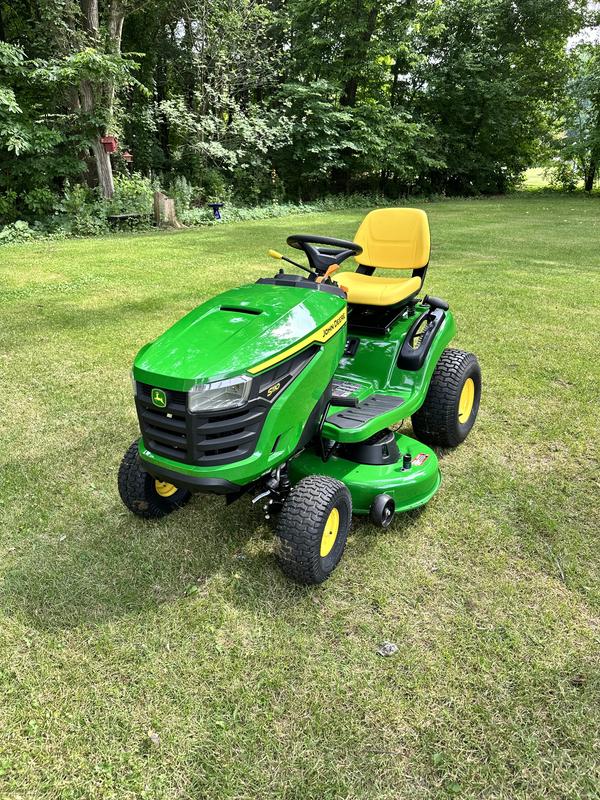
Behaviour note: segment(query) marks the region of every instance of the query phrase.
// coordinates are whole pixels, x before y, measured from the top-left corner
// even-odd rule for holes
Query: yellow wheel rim
[[[320,548],[320,556],[325,557],[330,553],[335,543],[339,529],[339,512],[337,508],[333,508],[329,515],[324,527]]]
[[[157,493],[160,497],[167,498],[171,496],[177,492],[177,487],[170,483],[161,481],[155,480],[155,489]]]
[[[462,389],[459,401],[458,416],[459,422],[462,424],[466,423],[470,416],[473,408],[475,396],[475,385],[472,378],[468,378]]]

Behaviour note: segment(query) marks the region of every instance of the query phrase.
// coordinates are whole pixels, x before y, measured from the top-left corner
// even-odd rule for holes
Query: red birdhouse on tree
[[[107,153],[113,153],[117,151],[118,147],[118,140],[115,136],[108,135],[101,137],[100,141],[103,145],[104,149]]]

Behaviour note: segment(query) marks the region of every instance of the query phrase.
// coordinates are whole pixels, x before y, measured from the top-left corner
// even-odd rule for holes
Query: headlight
[[[188,408],[190,412],[195,412],[209,410],[221,410],[239,407],[245,403],[249,395],[252,381],[251,377],[239,376],[231,379],[196,385],[188,393]]]
[[[134,397],[137,395],[137,384],[135,379],[133,370],[130,370],[130,377],[132,388],[132,390]]]

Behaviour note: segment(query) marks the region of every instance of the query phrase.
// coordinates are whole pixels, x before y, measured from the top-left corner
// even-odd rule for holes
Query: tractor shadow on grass
[[[202,495],[194,497],[188,506],[161,520],[148,522],[138,519],[123,508],[115,492],[101,508],[83,508],[77,517],[71,517],[59,527],[42,523],[33,530],[22,529],[10,550],[0,579],[0,609],[6,614],[22,620],[39,630],[66,629],[89,625],[99,625],[127,616],[157,611],[164,604],[187,602],[205,591],[207,582],[219,571],[226,575],[239,567],[237,555],[256,533],[257,520],[251,509],[240,504],[227,507],[221,498]]]
[[[357,575],[359,582],[364,579],[367,559],[381,544],[382,538],[393,541],[400,551],[409,538],[417,534],[423,524],[422,517],[426,506],[397,516],[389,529],[383,530],[373,525],[367,517],[354,516],[348,543],[339,566],[330,578],[324,584],[308,586],[296,583],[282,573],[276,559],[276,533],[272,531],[273,544],[267,543],[260,549],[253,547],[254,552],[249,553],[247,547],[242,559],[235,564],[238,589],[232,601],[236,606],[248,608],[265,619],[293,616],[298,610],[310,608],[313,602],[319,606],[324,596],[339,583],[356,585]],[[254,534],[252,544],[256,543]]]
[[[227,507],[222,497],[196,495],[186,507],[161,520],[149,522],[138,519],[122,507],[114,486],[99,496],[94,487],[102,480],[93,465],[89,475],[81,473],[81,483],[67,482],[68,490],[52,499],[52,487],[44,489],[38,505],[14,537],[0,581],[0,610],[38,629],[64,629],[101,624],[127,616],[154,612],[165,604],[182,604],[207,591],[207,583],[218,574],[225,583],[236,583],[229,591],[230,601],[241,606],[249,604],[266,616],[284,615],[321,587],[298,586],[281,574],[274,553],[275,531],[270,529],[246,497]],[[375,527],[367,517],[354,517],[351,538],[338,576],[343,576],[343,564],[352,566],[369,555],[383,536],[397,539],[399,548],[421,526],[424,507],[397,516],[391,528],[385,531]],[[14,472],[29,473],[30,482],[42,486],[48,470],[44,463],[13,464]],[[82,464],[77,448],[63,452],[62,460]]]
[[[407,512],[397,514],[390,528],[384,530],[372,523],[368,516],[353,516],[350,538],[340,565],[330,579],[320,586],[305,586],[297,584],[282,575],[273,552],[266,557],[264,553],[247,556],[235,567],[240,575],[240,591],[236,594],[235,601],[237,605],[249,605],[255,613],[270,618],[294,614],[299,607],[305,608],[307,598],[319,603],[320,593],[327,590],[337,581],[345,581],[344,572],[348,568],[348,575],[355,573],[363,574],[362,566],[381,543],[382,538],[393,541],[400,551],[411,537],[418,535],[426,524],[425,517],[429,504],[420,507]],[[435,451],[441,462],[445,456],[454,452],[452,448],[436,448]],[[407,426],[402,432],[414,437],[411,426]]]
[[[160,521],[144,522],[121,510],[117,501],[105,512],[115,520],[108,530],[86,514],[56,535],[48,531],[23,540],[13,553],[14,562],[5,569],[0,588],[0,609],[40,631],[73,629],[83,626],[97,626],[126,617],[157,613],[161,606],[191,603],[206,591],[210,580],[218,576],[228,588],[228,602],[236,606],[251,608],[265,618],[286,616],[323,588],[301,586],[291,581],[280,572],[274,553],[272,534],[257,512],[244,500],[228,507],[221,498],[198,495],[187,507]],[[399,548],[419,523],[420,511],[414,511],[398,517],[389,531],[374,528],[367,518],[355,518],[351,538],[343,563],[351,566],[368,555],[382,535],[397,538]],[[342,580],[343,568],[338,574]]]

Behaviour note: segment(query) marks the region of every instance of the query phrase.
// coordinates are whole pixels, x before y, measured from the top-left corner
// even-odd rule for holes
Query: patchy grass
[[[459,326],[457,345],[477,352],[486,382],[479,422],[465,445],[442,456],[443,488],[422,513],[400,517],[385,533],[357,519],[342,565],[321,589],[300,588],[283,579],[273,559],[271,532],[244,500],[228,508],[218,498],[202,497],[165,521],[147,525],[124,511],[114,486],[119,460],[137,431],[127,372],[137,348],[211,294],[274,271],[264,253],[296,229],[351,238],[365,209],[177,233],[41,244],[2,250],[0,301],[0,516],[0,798],[84,799],[366,798],[600,798],[600,526],[598,520],[599,203],[594,198],[526,195],[509,199],[446,202],[429,205],[434,247],[427,289],[450,300]],[[375,653],[384,639],[398,643],[399,653],[386,660]]]

